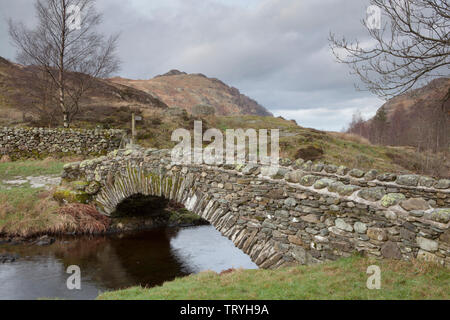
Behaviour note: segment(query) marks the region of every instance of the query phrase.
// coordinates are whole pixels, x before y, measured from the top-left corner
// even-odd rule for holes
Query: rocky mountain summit
[[[249,115],[272,116],[272,114],[254,100],[242,94],[237,88],[231,87],[220,80],[215,78],[209,78],[202,74],[190,74],[177,70],[171,70],[165,74],[160,75],[148,80],[136,80],[120,78],[115,78],[109,79],[112,83],[119,84],[137,89],[152,95],[171,107],[180,107],[191,113],[194,107],[200,105],[204,105],[212,107],[216,110],[216,115]]]

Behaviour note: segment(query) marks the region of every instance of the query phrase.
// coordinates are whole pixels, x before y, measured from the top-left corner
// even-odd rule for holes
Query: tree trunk
[[[65,48],[66,32],[65,34],[66,28],[66,5],[63,0],[63,14],[62,18],[61,37],[61,42],[59,56],[59,102],[61,110],[63,114],[63,122],[64,128],[69,128],[69,121],[68,112],[65,105],[64,96],[64,90],[65,86],[64,81],[64,60]]]

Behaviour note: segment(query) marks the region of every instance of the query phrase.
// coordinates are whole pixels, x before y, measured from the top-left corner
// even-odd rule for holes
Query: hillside
[[[450,91],[450,78],[440,78],[432,81],[424,86],[393,98],[388,101],[379,109],[374,117],[365,121],[360,118],[354,119],[350,126],[348,132],[358,134],[368,139],[373,143],[396,146],[409,146],[414,147],[419,151],[429,150],[435,152],[448,152],[450,145],[450,100],[448,95]]]
[[[108,80],[93,79],[93,88],[82,102],[82,108],[71,127],[93,128],[94,127],[130,129],[130,116],[132,109],[143,117],[143,121],[137,123],[137,142],[146,147],[169,148],[175,145],[171,140],[172,132],[179,127],[193,130],[194,120],[203,120],[203,130],[210,128],[218,128],[222,130],[237,128],[270,129],[280,129],[280,146],[281,156],[291,160],[302,159],[363,169],[375,169],[386,172],[414,172],[443,177],[450,177],[450,160],[448,156],[423,153],[407,147],[393,147],[373,145],[368,141],[355,135],[332,133],[300,127],[293,121],[267,116],[268,112],[252,100],[238,93],[237,89],[230,88],[218,80],[199,75],[189,75],[176,70],[149,80],[129,80],[118,78]],[[43,101],[39,94],[43,84],[36,80],[36,68],[21,66],[0,58],[0,126],[22,125],[35,126],[48,126],[52,118],[39,120],[34,109]],[[209,106],[214,107],[214,103],[223,107],[216,107],[216,115],[207,114],[193,115],[180,108],[190,111],[200,103],[209,102]],[[48,109],[49,117],[60,114],[58,109]],[[162,97],[148,89],[155,87],[154,91],[162,90]],[[175,105],[171,99],[177,103],[178,108],[168,108]],[[60,122],[51,126],[61,126]],[[251,115],[255,113],[264,115]]]
[[[176,70],[172,70],[167,73],[148,80],[135,80],[120,78],[116,78],[108,79],[113,83],[117,83],[132,87],[153,95],[171,107],[180,107],[190,112],[198,105],[207,105],[215,108],[217,115],[249,115],[272,116],[265,108],[252,99],[240,93],[238,89],[229,86],[217,79],[213,78],[209,78],[202,74],[189,74]]]
[[[176,116],[164,112],[145,118],[137,124],[137,142],[144,147],[162,148],[172,148],[176,143],[171,141],[172,132],[178,128],[184,128],[192,130],[194,126],[194,120],[202,120],[203,131],[209,128],[219,128],[223,133],[227,129],[280,129],[280,156],[293,161],[300,158],[318,163],[323,163],[339,165],[366,170],[375,169],[382,172],[409,173],[413,172],[442,177],[450,177],[450,158],[426,153],[418,153],[407,147],[394,147],[373,145],[368,141],[356,135],[333,132],[327,132],[298,126],[294,121],[286,120],[281,118],[246,115],[242,116],[208,116],[198,117],[187,114]],[[428,166],[424,167],[425,159]]]
[[[389,118],[393,116],[396,111],[403,109],[406,111],[412,111],[415,109],[420,107],[425,108],[435,108],[439,107],[448,90],[450,89],[450,78],[440,78],[432,81],[424,86],[393,98],[386,102],[381,108],[384,108]]]
[[[38,68],[30,66],[24,66],[12,63],[7,60],[0,57],[0,125],[7,125],[21,124],[25,122],[36,121],[43,117],[44,111],[50,115],[59,111],[54,109],[55,103],[46,97],[43,89],[50,90],[48,84],[42,76]],[[102,79],[95,79],[91,78],[92,82],[91,88],[86,92],[86,96],[82,99],[81,104],[82,109],[79,113],[75,120],[88,122],[94,120],[104,119],[120,111],[120,107],[127,108],[131,106],[143,109],[166,109],[167,105],[155,98],[151,95],[136,89],[119,84],[106,81]],[[40,119],[41,125],[48,125],[45,119]],[[72,75],[68,75],[69,81]]]

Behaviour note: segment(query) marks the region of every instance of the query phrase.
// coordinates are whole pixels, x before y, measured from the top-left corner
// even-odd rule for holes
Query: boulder
[[[319,177],[312,175],[304,175],[300,180],[300,184],[304,186],[312,186],[319,178]]]
[[[313,164],[311,168],[311,171],[316,172],[320,172],[324,169],[325,165],[321,163],[316,163],[318,164]]]
[[[360,234],[365,234],[367,230],[367,225],[364,223],[358,221],[357,223],[356,221],[353,227],[356,232]]]
[[[303,159],[299,158],[300,159],[295,160],[293,164],[294,168],[299,169],[300,169],[305,162]]]
[[[446,189],[450,188],[450,179],[442,179],[438,181],[437,182],[434,186],[436,189]]]
[[[396,180],[397,176],[395,174],[389,173],[384,173],[377,176],[377,180],[384,182],[392,182]]]
[[[258,173],[259,167],[258,165],[252,164],[248,164],[242,169],[242,173],[245,175],[249,175]]]
[[[387,234],[385,230],[381,228],[369,228],[367,231],[367,236],[371,239],[379,241],[386,241],[387,239]]]
[[[264,166],[266,167],[261,167],[261,175],[267,177],[274,179],[283,179],[288,171],[286,168],[277,167],[273,166]]]
[[[337,193],[342,196],[348,196],[352,195],[355,191],[359,190],[361,188],[359,186],[351,185],[342,185],[337,188]]]
[[[364,175],[365,174],[364,171],[357,169],[352,169],[349,173],[350,176],[357,178],[362,178]]]
[[[343,219],[339,218],[337,220],[336,218],[335,224],[337,228],[348,232],[353,232],[353,228],[350,224],[346,223]]]
[[[282,158],[280,159],[279,160],[279,164],[282,166],[289,166],[293,163],[292,162],[290,159],[286,158]]]
[[[409,198],[411,199],[404,200],[400,202],[400,206],[405,210],[407,211],[418,210],[428,210],[430,207],[427,201],[422,198]]]
[[[325,167],[325,171],[328,173],[332,174],[337,172],[338,168],[337,166],[333,165],[326,165]]]
[[[289,182],[295,183],[299,183],[301,179],[305,174],[302,170],[292,170],[294,171],[289,171],[286,175],[285,179]]]
[[[381,204],[382,206],[387,208],[388,207],[393,206],[397,204],[401,201],[405,199],[405,197],[403,194],[399,193],[390,193],[385,195],[384,195],[382,199],[381,200]]]
[[[314,188],[317,189],[322,189],[326,188],[335,181],[331,179],[326,178],[322,178],[322,179],[317,180],[314,185]]]
[[[420,178],[418,175],[402,175],[397,177],[396,183],[400,185],[409,186],[417,186]]]
[[[331,192],[337,192],[338,188],[344,185],[342,182],[338,181],[332,183],[328,186],[328,190]]]
[[[376,179],[378,172],[377,170],[373,169],[369,171],[364,175],[364,179],[367,181],[368,181]]]
[[[423,250],[431,252],[434,252],[438,250],[438,242],[422,237],[417,237],[416,241],[420,248]]]
[[[429,177],[421,176],[419,179],[418,184],[419,186],[428,187],[433,187],[433,186],[435,183],[436,182],[435,179]]]
[[[340,175],[345,176],[349,171],[349,169],[345,166],[339,166],[337,170],[337,174]]]
[[[381,254],[382,254],[384,258],[391,259],[396,259],[398,260],[402,258],[402,255],[400,250],[398,246],[395,242],[389,241],[387,241],[381,248]]]
[[[448,223],[450,220],[450,208],[437,208],[439,209],[434,209],[433,211],[425,213],[424,216],[427,219],[442,223]]]
[[[429,252],[423,250],[419,250],[417,256],[417,260],[423,261],[439,265],[443,265],[444,264],[444,260],[436,255]]]
[[[358,196],[366,200],[375,202],[376,201],[381,200],[385,194],[385,189],[382,187],[375,187],[371,188],[365,188],[361,190],[358,194]]]

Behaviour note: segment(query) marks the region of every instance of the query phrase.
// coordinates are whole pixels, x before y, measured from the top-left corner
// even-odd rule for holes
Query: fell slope
[[[13,63],[0,57],[0,124],[5,125],[21,124],[26,122],[26,116],[36,119],[39,113],[38,109],[45,106],[50,109],[50,105],[54,105],[54,101],[44,100],[42,93],[43,88],[49,88],[38,74],[41,74],[38,68],[31,66],[25,66]],[[127,107],[131,106],[143,109],[168,109],[167,105],[158,99],[149,94],[128,86],[96,78],[90,78],[93,82],[91,87],[81,102],[82,111],[75,120],[84,121],[98,121],[114,112],[120,107]],[[55,106],[55,112],[59,111]],[[70,82],[70,74],[68,77]]]
[[[384,108],[389,118],[392,117],[393,113],[399,109],[403,109],[407,111],[411,111],[416,108],[433,108],[440,107],[442,101],[450,87],[450,78],[440,78],[432,81],[428,84],[424,86],[393,98],[386,102],[381,108]]]
[[[240,93],[238,89],[229,86],[217,79],[213,78],[209,78],[202,74],[189,74],[176,70],[172,70],[167,73],[148,80],[135,80],[120,78],[116,78],[108,79],[113,83],[121,84],[138,89],[153,95],[171,107],[180,107],[191,113],[193,108],[198,105],[208,105],[214,107],[217,115],[250,115],[271,116],[272,114],[252,99]]]

